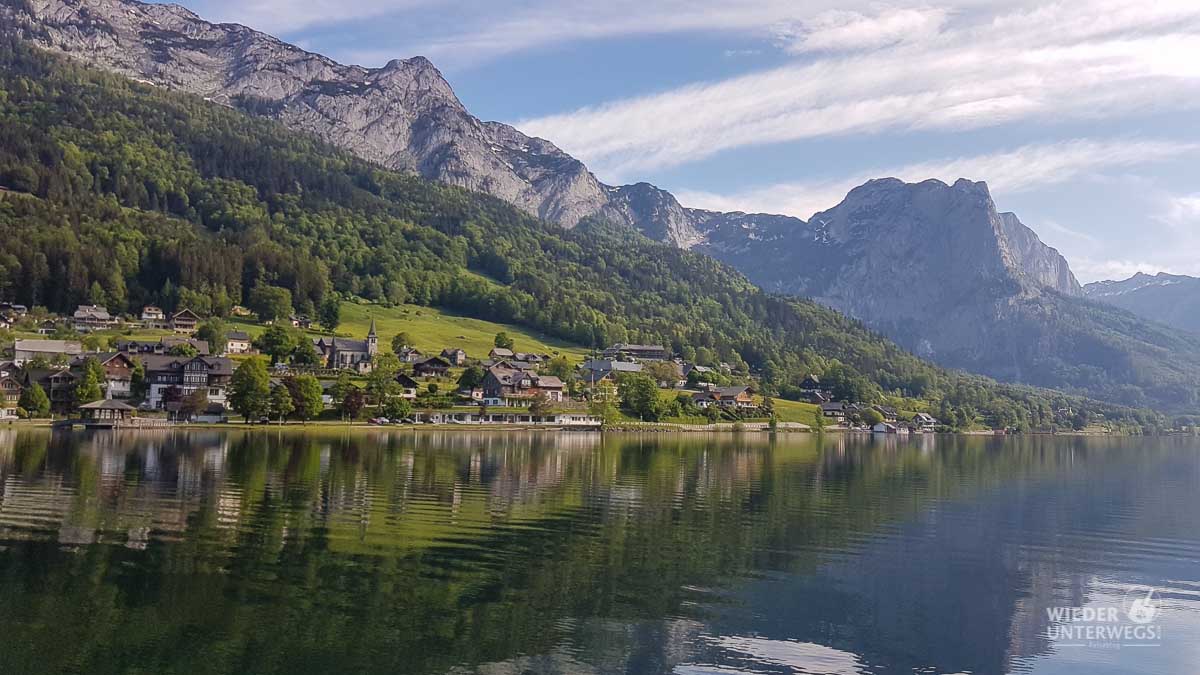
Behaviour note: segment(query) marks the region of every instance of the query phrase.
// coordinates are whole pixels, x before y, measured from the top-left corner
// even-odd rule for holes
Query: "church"
[[[359,340],[335,337],[326,337],[314,338],[314,346],[324,361],[327,367],[338,369],[350,369],[362,373],[370,372],[372,360],[378,354],[378,338],[375,321],[372,317],[370,328],[365,340]]]

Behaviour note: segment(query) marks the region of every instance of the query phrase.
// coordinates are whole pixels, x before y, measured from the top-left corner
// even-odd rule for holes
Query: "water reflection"
[[[631,436],[531,433],[250,433],[68,434],[0,430],[0,630],[0,672],[815,672],[1078,672],[1192,672],[1200,637],[1198,560],[1200,556],[1200,465],[1189,441],[1136,439],[781,436]],[[1048,608],[1101,602],[1130,582],[1155,585],[1166,591],[1164,646],[1155,650],[1065,650],[1047,640]]]

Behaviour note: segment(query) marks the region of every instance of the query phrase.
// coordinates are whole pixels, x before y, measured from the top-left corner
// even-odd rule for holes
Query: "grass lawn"
[[[780,422],[797,422],[816,427],[820,408],[814,404],[791,401],[775,398],[773,400],[776,414]]]
[[[589,349],[533,333],[519,327],[464,317],[436,309],[411,305],[403,305],[389,308],[375,305],[360,305],[352,303],[342,303],[342,322],[337,333],[360,338],[366,336],[372,315],[376,320],[382,349],[389,350],[393,335],[406,331],[413,339],[415,347],[423,352],[436,354],[446,347],[461,347],[471,358],[485,358],[494,345],[494,337],[499,332],[505,332],[514,340],[516,351],[566,355],[573,360],[581,360],[587,356]]]
[[[390,352],[392,336],[402,331],[409,333],[415,342],[413,346],[431,356],[448,347],[462,347],[472,358],[485,359],[493,346],[495,334],[505,332],[514,340],[516,351],[566,355],[574,362],[583,361],[589,353],[590,349],[535,333],[520,327],[475,319],[432,308],[409,305],[391,307],[345,302],[342,306],[342,322],[337,331],[338,336],[362,339],[366,336],[372,316],[377,320],[381,351]],[[163,337],[176,335],[173,331],[133,328],[126,332],[117,330],[97,332],[113,341],[129,339],[155,342]],[[225,320],[230,329],[243,331],[255,338],[268,328],[251,319],[231,317]],[[32,333],[16,332],[16,338],[34,338],[43,337]],[[311,337],[321,335],[320,330],[310,330]]]

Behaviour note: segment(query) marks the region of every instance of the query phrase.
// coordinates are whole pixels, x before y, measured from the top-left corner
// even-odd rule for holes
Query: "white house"
[[[227,334],[225,354],[246,354],[252,352],[252,342],[250,337],[246,332],[240,331],[232,331]]]

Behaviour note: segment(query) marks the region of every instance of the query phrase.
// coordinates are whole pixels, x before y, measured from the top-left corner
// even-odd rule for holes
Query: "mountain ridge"
[[[391,61],[381,68],[342,65],[238,24],[212,24],[177,6],[143,4],[134,0],[0,0],[0,15],[35,45],[129,77],[193,94],[283,123],[378,164],[499,198],[536,217],[568,227],[598,219],[728,263],[766,290],[809,297],[846,313],[915,352],[943,363],[1004,379],[1097,394],[1132,405],[1191,399],[1188,369],[1200,365],[1200,348],[1186,336],[1165,334],[1128,314],[1081,300],[1082,292],[1066,261],[1014,215],[997,211],[985,184],[962,179],[951,185],[935,180],[910,185],[894,178],[873,180],[851,191],[843,202],[807,221],[789,216],[717,212],[683,207],[673,195],[648,183],[612,187],[601,183],[584,164],[545,140],[529,137],[505,123],[480,121],[469,113],[433,64],[421,57]],[[1166,398],[1146,392],[1163,390],[1159,379],[1173,386]]]
[[[1085,296],[1090,299],[1127,310],[1146,319],[1194,333],[1200,333],[1200,278],[1184,275],[1161,273],[1151,275],[1140,272],[1125,280],[1109,280],[1090,283],[1084,287]]]

